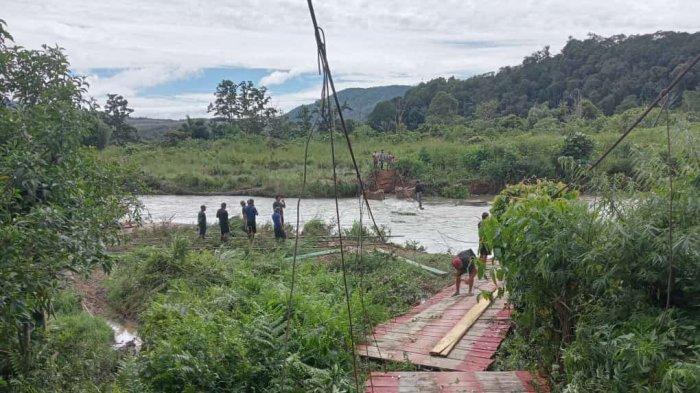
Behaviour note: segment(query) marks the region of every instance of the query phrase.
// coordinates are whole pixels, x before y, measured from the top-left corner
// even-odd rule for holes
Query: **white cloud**
[[[662,30],[697,31],[700,27],[700,2],[696,0],[649,0],[643,2],[636,0],[570,2],[566,0],[507,0],[488,2],[473,0],[353,0],[315,2],[317,17],[325,31],[330,62],[337,79],[351,79],[364,86],[394,82],[415,83],[439,76],[466,75],[493,70],[520,62],[523,57],[548,44],[557,52],[569,36],[583,38],[590,32],[604,35],[646,33]],[[3,18],[19,44],[34,48],[43,43],[58,43],[65,48],[74,67],[83,70],[95,68],[126,68],[125,73],[109,78],[93,78],[91,93],[98,95],[108,91],[120,91],[137,95],[143,88],[185,77],[197,70],[210,67],[242,67],[278,70],[264,77],[263,81],[270,85],[280,84],[304,72],[315,72],[317,64],[314,36],[305,2],[298,0],[226,0],[215,2],[199,0],[166,0],[103,2],[88,0],[8,0],[3,2]],[[153,99],[131,97],[130,102],[152,105]],[[181,96],[179,101],[169,103],[183,109],[191,102]],[[138,107],[137,112],[159,113],[155,106]],[[166,100],[177,100],[177,95]]]
[[[279,85],[301,74],[301,72],[297,70],[289,70],[287,71],[274,71],[264,77],[260,80],[260,84],[266,86],[270,86]]]

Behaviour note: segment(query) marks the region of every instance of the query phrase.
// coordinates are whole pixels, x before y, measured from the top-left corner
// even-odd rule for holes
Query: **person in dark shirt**
[[[243,224],[242,226],[242,230],[247,233],[247,223],[245,210],[246,208],[246,202],[243,200],[240,201],[241,209],[241,215]]]
[[[282,195],[277,195],[275,198],[275,202],[273,202],[273,212],[279,209],[279,212],[281,217],[282,225],[284,225],[284,210],[286,207],[286,203]]]
[[[484,243],[483,240],[482,229],[482,225],[483,221],[489,217],[489,212],[482,212],[482,220],[478,224],[479,247],[479,256],[482,262],[486,263],[490,251]]]
[[[246,219],[247,231],[249,237],[252,241],[256,233],[256,216],[258,215],[258,211],[254,205],[254,199],[249,199],[247,205],[244,210]]]
[[[465,281],[469,287],[468,295],[473,295],[472,289],[473,289],[474,278],[477,274],[476,259],[476,254],[470,249],[468,249],[459,253],[452,261],[452,264],[455,270],[455,283],[456,289],[453,295],[454,296],[460,295],[460,290],[461,276],[466,273],[468,273],[468,277]]]
[[[414,188],[415,196],[416,201],[419,203],[419,207],[422,211],[423,210],[422,201],[423,194],[425,190],[423,184],[419,181],[421,180],[417,180]]]
[[[283,225],[281,213],[281,208],[276,208],[272,216],[272,222],[273,220],[275,238],[278,240],[282,240],[286,239],[286,234],[284,230]]]
[[[221,208],[217,211],[216,216],[218,219],[221,232],[221,241],[227,241],[229,237],[230,233],[229,222],[228,217],[228,213],[226,209],[226,203],[222,203]]]
[[[205,238],[207,228],[206,215],[205,210],[206,212],[206,207],[205,205],[201,205],[200,210],[198,214],[198,233],[200,238],[203,239]]]

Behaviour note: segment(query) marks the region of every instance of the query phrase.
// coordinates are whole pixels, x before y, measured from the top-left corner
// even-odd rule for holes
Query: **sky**
[[[305,0],[0,0],[0,15],[18,44],[35,49],[42,44],[58,45],[65,49],[74,72],[86,76],[90,84],[89,93],[103,104],[107,93],[123,94],[135,110],[132,116],[163,118],[203,117],[218,82],[223,79],[248,80],[268,87],[276,107],[284,111],[317,99],[320,93],[315,44],[308,8]],[[589,32],[601,35],[650,33],[661,30],[700,31],[700,0],[595,0],[581,1],[559,0],[521,1],[421,0],[318,0],[314,3],[319,24],[325,31],[329,61],[338,89],[396,84],[415,84],[442,76],[463,78],[520,63],[525,56],[550,44],[553,53],[558,53],[570,36],[584,40]]]

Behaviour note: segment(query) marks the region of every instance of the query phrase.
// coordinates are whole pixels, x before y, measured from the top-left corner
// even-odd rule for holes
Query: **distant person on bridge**
[[[257,231],[256,226],[256,216],[258,215],[258,211],[254,205],[254,201],[252,198],[248,200],[248,203],[244,210],[246,219],[246,230],[251,241],[253,240],[255,235]]]
[[[425,190],[423,185],[420,180],[417,180],[414,188],[415,198],[418,203],[419,203],[419,209],[423,210],[422,201],[423,194]]]
[[[217,211],[216,215],[217,219],[218,217],[221,234],[221,241],[227,241],[229,238],[230,232],[228,216],[228,213],[226,209],[226,203],[222,203],[221,208]]]
[[[463,274],[468,273],[468,277],[465,281],[469,287],[468,294],[469,296],[473,295],[473,288],[474,278],[477,274],[476,259],[476,254],[470,249],[461,252],[452,260],[452,264],[455,269],[455,283],[456,289],[453,295],[454,296],[460,295],[460,289],[461,277]]]
[[[201,239],[205,238],[207,228],[206,215],[205,210],[206,212],[206,207],[205,205],[201,205],[200,210],[198,214],[198,234]]]
[[[281,217],[281,221],[283,226],[284,224],[284,210],[286,207],[286,203],[282,195],[278,194],[275,198],[275,201],[272,206],[273,208],[273,212],[274,212],[279,209],[279,213]]]
[[[484,221],[489,217],[489,212],[482,212],[482,220],[479,221],[478,225],[479,247],[479,257],[485,264],[490,253],[490,251],[484,243],[483,240],[483,236],[482,232],[483,230],[482,225]]]
[[[282,240],[286,239],[286,234],[284,230],[281,211],[281,208],[275,208],[272,217],[274,228],[275,239]]]

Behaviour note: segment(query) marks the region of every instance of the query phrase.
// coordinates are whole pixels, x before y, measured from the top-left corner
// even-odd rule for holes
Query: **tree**
[[[459,103],[455,97],[451,94],[444,91],[440,91],[432,99],[428,108],[428,115],[438,117],[446,118],[457,114],[457,111]]]
[[[212,103],[210,103],[207,109],[207,113],[213,113],[217,117],[231,123],[239,117],[238,97],[237,93],[238,85],[230,80],[222,80],[217,86],[215,94],[216,100]]]
[[[368,124],[374,129],[381,132],[388,132],[393,131],[396,127],[396,115],[397,117],[396,107],[391,101],[383,101],[378,103],[368,117]]]
[[[691,114],[700,115],[700,88],[693,91],[686,91],[683,93],[682,106],[683,110]]]
[[[570,157],[579,162],[584,162],[588,160],[594,148],[594,142],[591,137],[580,132],[575,132],[568,135],[565,140],[565,143],[561,151],[560,156],[565,156]]]
[[[297,126],[299,130],[299,134],[305,134],[309,132],[312,127],[312,123],[313,115],[312,110],[310,110],[308,105],[302,105],[300,108],[298,117]]]
[[[86,134],[83,139],[83,144],[89,146],[93,146],[101,150],[105,148],[110,142],[113,130],[103,121],[101,116],[96,112],[88,114],[88,129]]]
[[[620,112],[644,102],[651,102],[679,71],[687,66],[700,46],[700,32],[693,33],[659,32],[647,35],[602,37],[593,35],[584,40],[570,39],[559,54],[552,55],[547,47],[525,58],[520,65],[504,67],[497,71],[474,76],[465,80],[437,78],[410,88],[403,97],[405,103],[403,121],[410,129],[416,129],[420,124],[436,116],[431,114],[430,105],[437,94],[451,94],[458,102],[458,114],[467,117],[472,116],[475,108],[480,104],[495,100],[499,103],[497,109],[499,115],[513,114],[526,118],[529,109],[535,105],[546,103],[552,108],[566,107],[570,109],[574,96],[585,96],[597,108],[607,115]],[[677,86],[677,92],[691,91],[700,86],[700,72],[689,72]]]
[[[492,120],[497,116],[499,103],[495,100],[490,100],[481,103],[477,105],[474,114],[475,118],[483,120]]]
[[[45,46],[38,50],[29,50],[15,45],[0,20],[0,90],[4,100],[14,105],[0,105],[0,294],[0,381],[7,381],[30,368],[34,344],[43,340],[45,321],[66,271],[86,275],[96,266],[111,267],[111,259],[105,252],[105,245],[116,241],[119,230],[118,222],[128,214],[138,201],[131,192],[132,178],[123,167],[108,160],[99,159],[81,144],[91,128],[90,115],[83,109],[91,104],[83,96],[86,86],[83,78],[74,76],[64,54],[60,49]],[[19,364],[9,359],[21,359]]]
[[[581,118],[589,120],[595,119],[601,115],[601,111],[591,101],[587,99],[583,99],[580,103],[580,110],[581,108],[580,114]]]
[[[184,124],[180,128],[180,130],[190,137],[194,139],[210,139],[211,133],[204,119],[198,119],[194,120],[187,116]]]
[[[117,144],[121,144],[138,141],[138,136],[135,128],[127,123],[126,120],[133,111],[133,109],[128,107],[128,102],[123,96],[116,94],[108,94],[108,98],[104,110],[103,119],[106,124],[112,127],[113,132],[112,137]]]
[[[216,98],[214,102],[209,104],[207,111],[214,114],[217,117],[231,124],[238,121],[244,131],[255,134],[261,133],[264,129],[277,114],[277,109],[271,106],[271,98],[267,93],[267,88],[263,86],[259,88],[255,87],[251,81],[243,81],[238,84],[236,84],[230,80],[222,80],[218,85],[215,94]]]

